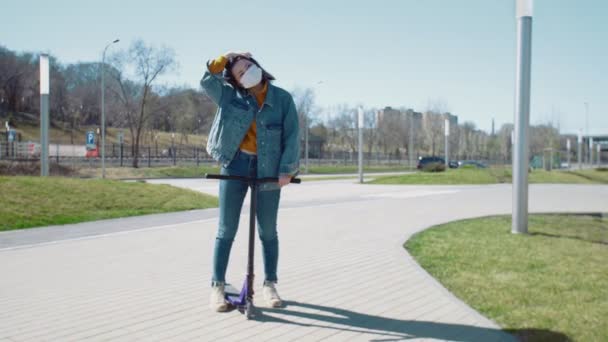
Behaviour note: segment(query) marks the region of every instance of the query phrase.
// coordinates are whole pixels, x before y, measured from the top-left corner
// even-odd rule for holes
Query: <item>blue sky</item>
[[[228,50],[249,50],[277,79],[277,84],[289,90],[299,87],[314,87],[319,105],[329,107],[345,103],[370,107],[409,107],[423,111],[431,101],[444,103],[449,111],[459,116],[461,121],[474,121],[481,129],[490,130],[492,117],[498,126],[513,121],[515,64],[515,15],[514,0],[413,0],[342,1],[316,0],[298,1],[278,0],[267,1],[225,0],[173,1],[157,4],[153,1],[12,1],[3,3],[0,44],[13,50],[50,52],[65,63],[98,60],[106,43],[118,37],[122,41],[111,49],[126,48],[136,37],[156,46],[165,45],[174,49],[179,66],[179,74],[163,78],[164,83],[197,87],[206,60]],[[574,133],[585,126],[585,102],[589,102],[589,130],[591,134],[608,134],[608,23],[608,0],[535,0],[534,7],[532,92],[531,123],[559,122],[562,131]]]

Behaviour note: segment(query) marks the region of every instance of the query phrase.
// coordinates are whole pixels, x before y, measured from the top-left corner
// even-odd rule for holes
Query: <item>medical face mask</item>
[[[262,70],[254,64],[252,64],[242,76],[240,80],[241,85],[245,88],[248,89],[253,87],[257,85],[261,82],[262,76]]]

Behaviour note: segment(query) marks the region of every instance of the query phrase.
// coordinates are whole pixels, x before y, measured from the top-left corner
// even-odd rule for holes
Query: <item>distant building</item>
[[[446,118],[447,119],[448,119],[450,123],[450,127],[457,127],[458,123],[458,116],[450,114],[452,113],[448,113],[450,112],[444,114]]]
[[[376,121],[378,125],[384,120],[390,118],[398,118],[404,116],[402,112],[393,108],[389,106],[388,106],[383,109],[378,111]]]
[[[404,120],[414,120],[414,124],[415,128],[421,128],[422,124],[423,114],[410,109],[403,111],[395,109],[389,106],[388,106],[383,109],[378,111],[376,118],[376,121],[378,125],[384,120],[390,118],[401,118]]]

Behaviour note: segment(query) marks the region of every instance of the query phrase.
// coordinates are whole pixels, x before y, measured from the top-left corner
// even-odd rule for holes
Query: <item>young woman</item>
[[[277,218],[280,196],[280,188],[288,184],[297,173],[299,161],[299,135],[298,118],[292,95],[271,83],[275,78],[261,67],[259,63],[248,53],[229,52],[207,63],[207,70],[200,82],[206,93],[217,105],[218,109],[208,137],[207,152],[221,164],[221,174],[262,178],[269,177],[279,177],[278,186],[261,186],[257,199],[257,227],[262,246],[265,274],[262,295],[269,306],[279,307],[282,303],[276,289],[278,253]],[[211,308],[219,312],[228,310],[228,305],[224,298],[225,274],[233,241],[238,228],[242,205],[248,188],[244,182],[221,179],[219,194],[219,226],[214,248],[212,290],[210,301]]]

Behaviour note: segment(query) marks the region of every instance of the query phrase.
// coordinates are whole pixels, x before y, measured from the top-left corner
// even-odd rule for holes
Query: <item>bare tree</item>
[[[458,154],[466,159],[471,159],[474,154],[475,146],[475,135],[476,127],[473,122],[467,121],[462,124],[459,128],[460,132],[459,137],[460,142],[459,143]]]
[[[377,124],[377,120],[378,110],[374,109],[364,111],[364,132],[363,130],[364,141],[367,146],[367,150],[370,155],[373,151],[374,147],[377,143],[378,133]]]
[[[385,154],[396,150],[403,146],[407,146],[407,141],[403,141],[406,134],[406,114],[400,110],[394,109],[390,107],[385,107],[379,114],[378,120],[379,142]]]
[[[37,82],[35,55],[28,53],[18,54],[0,46],[0,88],[3,106],[9,111],[17,112],[18,111],[30,111],[27,105],[26,98],[38,94],[38,92],[31,93],[31,90],[35,90],[35,86]]]
[[[176,68],[175,55],[172,49],[165,47],[157,48],[147,45],[141,40],[135,40],[127,52],[119,52],[110,59],[116,71],[115,78],[119,85],[122,100],[125,106],[124,114],[131,134],[133,145],[133,167],[138,167],[140,139],[152,112],[149,107],[149,101],[154,98],[153,85],[159,76],[171,71]],[[124,75],[131,71],[136,82],[130,84]]]
[[[298,113],[300,132],[300,139],[302,144],[304,144],[307,138],[306,134],[312,125],[314,120],[313,115],[317,110],[315,107],[315,96],[313,88],[297,88],[291,92],[293,93],[294,101]],[[300,149],[305,153],[305,148]]]
[[[555,149],[559,148],[559,133],[557,129],[551,121],[547,123],[530,127],[530,155],[543,155],[545,148],[551,148]]]
[[[511,136],[514,128],[514,124],[503,124],[497,134],[499,142],[500,150],[500,154],[503,160],[506,162],[510,161],[510,158],[512,150]]]
[[[341,105],[337,107],[337,114],[330,122],[330,127],[333,128],[335,135],[334,143],[340,146],[347,147],[352,153],[356,152],[357,142],[357,134],[356,130],[357,124],[357,120],[355,120],[356,110],[345,105]]]
[[[441,139],[443,135],[443,125],[444,125],[442,116],[438,113],[432,111],[428,111],[424,113],[423,121],[424,133],[426,139],[427,145],[430,149],[431,155],[435,156],[437,150],[441,143]]]

